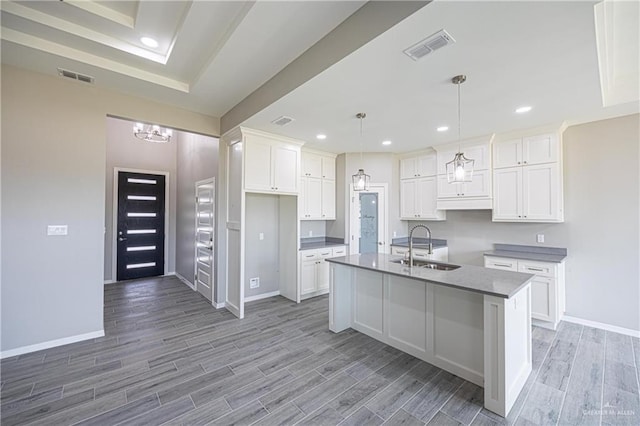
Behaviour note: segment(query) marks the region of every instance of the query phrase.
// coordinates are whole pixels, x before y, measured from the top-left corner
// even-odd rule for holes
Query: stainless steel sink
[[[461,267],[458,265],[450,264],[439,262],[419,260],[414,258],[413,262],[413,266],[419,268],[433,269],[435,270],[448,271],[455,270]],[[392,260],[391,263],[395,263],[408,266],[410,261],[407,259],[398,259],[396,260]]]

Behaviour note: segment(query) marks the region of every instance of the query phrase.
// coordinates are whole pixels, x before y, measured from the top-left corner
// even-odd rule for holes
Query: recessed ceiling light
[[[382,142],[382,145],[391,145],[392,143],[392,141],[388,140],[386,140]]]
[[[158,43],[155,39],[148,37],[141,37],[140,41],[145,45],[149,47],[154,48],[158,47],[159,44]]]
[[[531,111],[532,107],[530,106],[521,106],[514,111],[517,113],[525,113]]]
[[[324,140],[328,137],[324,134],[318,134],[317,133],[316,138],[320,140]]]
[[[440,126],[439,128],[438,126],[436,130],[439,132],[444,132],[448,130],[450,128],[447,126]]]

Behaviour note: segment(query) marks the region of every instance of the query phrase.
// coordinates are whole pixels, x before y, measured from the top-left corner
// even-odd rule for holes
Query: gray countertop
[[[404,247],[408,247],[409,245],[408,241],[408,237],[402,237],[400,238],[394,238],[392,241],[391,246]],[[428,238],[424,238],[414,238],[414,248],[424,249],[428,243]],[[433,248],[440,248],[447,247],[447,240],[443,239],[439,239],[433,238],[432,240]]]
[[[510,298],[523,288],[535,275],[529,274],[485,268],[480,266],[464,265],[453,271],[442,271],[416,267],[411,269],[407,266],[390,262],[401,257],[384,254],[357,254],[348,256],[326,259],[328,262],[361,268],[432,283],[504,298]]]
[[[492,256],[517,259],[548,262],[557,263],[563,262],[567,255],[567,249],[554,247],[529,246],[506,244],[494,244],[495,249],[484,253],[485,256]]]
[[[307,237],[300,240],[300,250],[305,250],[318,249],[330,247],[341,246],[345,246],[344,239],[329,237]]]

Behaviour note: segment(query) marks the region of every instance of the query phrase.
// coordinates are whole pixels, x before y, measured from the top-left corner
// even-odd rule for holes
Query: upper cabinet
[[[419,153],[400,159],[400,215],[402,220],[446,220],[446,212],[442,210],[438,210],[436,205],[437,195],[437,158],[435,152],[431,151],[423,153]]]
[[[563,128],[554,132],[545,132],[538,135],[529,135],[517,138],[508,138],[494,143],[493,152],[494,169],[493,174],[493,222],[564,222],[563,195],[562,138]]]
[[[302,166],[300,178],[301,193],[299,203],[300,220],[335,220],[336,216],[336,166],[335,168],[336,155],[318,151],[304,150],[302,153]]]
[[[244,128],[240,128],[244,158],[244,190],[249,192],[272,193],[297,195],[299,191],[300,159],[300,148],[303,143],[279,136]]]
[[[494,144],[493,159],[494,168],[501,168],[518,166],[523,165],[531,165],[557,162],[560,157],[559,142],[558,134],[544,134],[542,135],[526,137],[503,141]]]
[[[492,171],[491,150],[493,135],[482,138],[433,147],[437,152],[437,169],[438,177],[437,200],[437,208],[441,210],[467,210],[492,209]],[[463,152],[466,158],[474,159],[474,168],[471,182],[459,183],[449,183],[446,174],[446,163],[452,160],[457,152]]]

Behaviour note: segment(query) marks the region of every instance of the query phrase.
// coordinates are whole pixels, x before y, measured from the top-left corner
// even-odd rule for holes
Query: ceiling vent
[[[451,44],[455,43],[455,39],[443,29],[415,44],[404,51],[405,54],[415,61],[416,61],[441,48]]]
[[[58,68],[58,74],[63,77],[68,78],[87,83],[92,84],[94,83],[94,77],[67,70],[60,68]]]
[[[282,116],[272,121],[271,123],[278,126],[284,126],[295,120],[293,118],[285,116]]]

